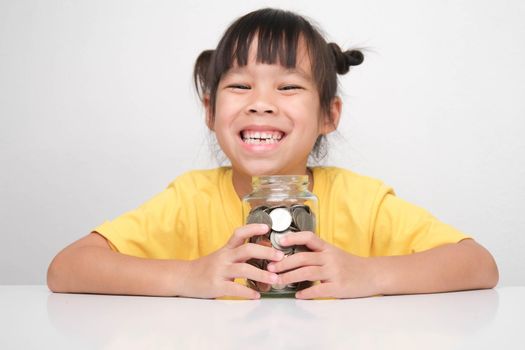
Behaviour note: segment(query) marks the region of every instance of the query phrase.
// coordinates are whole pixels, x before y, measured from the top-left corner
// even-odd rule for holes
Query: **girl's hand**
[[[373,264],[373,259],[359,257],[348,253],[324,241],[312,232],[296,232],[286,234],[286,236],[280,239],[280,244],[284,246],[297,245],[305,245],[313,252],[302,252],[291,255],[281,261],[268,264],[268,270],[279,274],[279,284],[286,284],[304,281],[321,281],[321,283],[297,292],[296,297],[300,299],[306,299],[327,297],[340,298],[348,298],[369,296],[379,294],[378,290],[374,283],[375,270]]]
[[[283,253],[273,248],[251,243],[244,243],[248,238],[258,235],[262,235],[268,232],[268,226],[263,224],[251,224],[236,229],[231,237],[224,247],[207,256],[188,262],[185,277],[186,285],[178,295],[201,298],[212,298],[228,296],[256,299],[260,298],[260,294],[256,291],[233,281],[237,278],[245,278],[269,284],[275,284],[278,280],[278,274],[262,270],[245,262],[253,258],[279,262],[284,257]]]

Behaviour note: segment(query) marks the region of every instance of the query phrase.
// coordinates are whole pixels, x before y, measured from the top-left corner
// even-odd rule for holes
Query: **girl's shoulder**
[[[200,169],[188,171],[178,176],[168,184],[168,188],[178,187],[188,189],[193,188],[197,190],[210,187],[215,187],[220,185],[229,177],[231,177],[231,167],[217,167],[219,168],[205,169]]]
[[[314,175],[314,181],[319,179],[326,181],[347,181],[358,182],[361,184],[366,183],[371,185],[376,186],[383,183],[381,180],[355,172],[351,170],[344,168],[332,166],[319,166],[311,168]]]
[[[393,192],[393,190],[382,181],[372,177],[363,175],[348,169],[331,166],[320,166],[312,168],[314,179],[314,192],[327,194],[328,193],[337,193],[346,195],[373,196]]]

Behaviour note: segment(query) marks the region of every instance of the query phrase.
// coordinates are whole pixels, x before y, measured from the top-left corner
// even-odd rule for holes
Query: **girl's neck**
[[[251,176],[232,169],[232,180],[234,188],[239,198],[243,198],[246,195],[252,192],[252,178]],[[304,172],[295,174],[292,175],[309,175],[309,191],[313,191],[313,185],[314,181],[313,174],[312,170],[309,168],[305,168]]]

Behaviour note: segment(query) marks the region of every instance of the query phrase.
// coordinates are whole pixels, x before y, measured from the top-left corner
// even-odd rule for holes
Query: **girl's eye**
[[[231,84],[227,86],[228,88],[233,89],[237,89],[246,90],[250,89],[250,87],[246,85],[240,84]]]
[[[281,86],[280,90],[288,91],[302,89],[302,87],[295,85],[286,85],[282,87]]]

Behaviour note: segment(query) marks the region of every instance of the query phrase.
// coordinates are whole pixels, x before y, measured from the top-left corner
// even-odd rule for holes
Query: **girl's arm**
[[[112,294],[162,296],[184,296],[202,298],[212,298],[226,296],[231,296],[255,299],[260,297],[259,293],[233,281],[237,278],[246,278],[268,284],[276,283],[278,276],[273,273],[261,270],[245,262],[251,258],[279,261],[283,258],[283,253],[273,248],[252,244],[244,243],[251,236],[265,234],[268,230],[267,225],[252,224],[236,229],[226,245],[209,255],[192,261],[149,259],[130,256],[112,251],[106,239],[97,233],[92,233],[68,246],[55,257],[49,266],[47,280],[49,288],[55,292],[66,292]]]
[[[66,292],[137,295],[166,296],[176,294],[180,287],[177,284],[177,280],[171,281],[169,276],[174,273],[180,275],[185,275],[185,265],[183,261],[169,260],[157,260],[134,257],[112,251],[105,238],[97,233],[93,232],[70,245],[64,249],[54,258],[49,267],[47,275],[48,287],[54,292]]]
[[[495,261],[487,250],[471,239],[466,239],[458,243],[448,244],[411,255],[376,257],[361,257],[350,254],[322,240],[311,232],[298,232],[289,234],[279,242],[283,245],[305,245],[313,251],[295,254],[279,262],[268,264],[268,270],[280,274],[279,283],[284,284],[307,280],[323,282],[297,293],[296,297],[306,299],[324,297],[347,298],[368,296],[382,294],[402,294],[425,293],[491,288],[498,283],[498,271]]]
[[[497,284],[499,277],[497,266],[492,256],[487,250],[472,239],[466,239],[458,243],[445,245],[422,252],[404,256],[394,256],[373,258],[376,272],[376,281],[381,294],[399,294],[418,293],[441,292],[461,290],[491,288]]]

